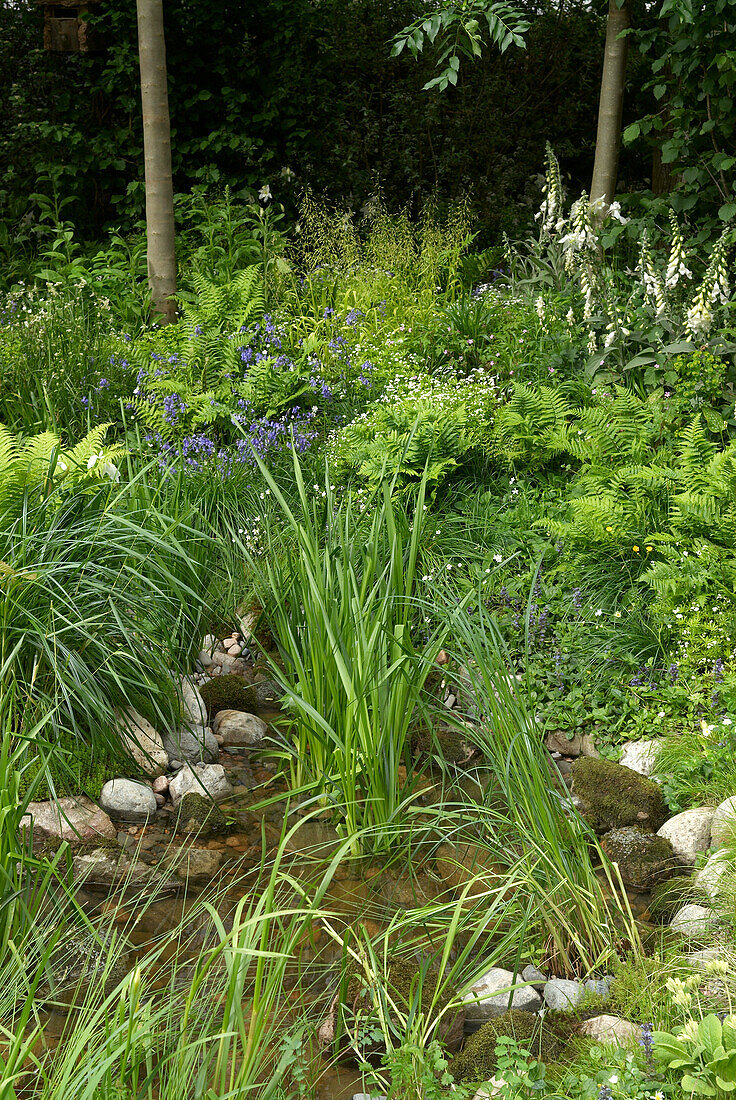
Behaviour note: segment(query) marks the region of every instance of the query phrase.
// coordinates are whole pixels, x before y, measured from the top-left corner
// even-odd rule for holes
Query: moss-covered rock
[[[376,1009],[378,999],[386,992],[402,1017],[416,1004],[420,989],[426,993],[422,999],[426,1009],[437,985],[440,968],[433,962],[420,976],[420,969],[416,961],[398,958],[389,964],[385,980],[386,991],[371,986],[363,972],[356,964],[351,964],[331,1005],[328,1015],[320,1028],[320,1041],[327,1046],[338,1039],[337,1057],[352,1058],[351,1044],[346,1041],[348,1037],[358,1046],[368,1059],[377,1063],[385,1050],[384,1044],[372,1037],[365,1038],[372,1021],[378,1026],[379,1018]],[[435,1034],[451,1052],[457,1050],[462,1042],[465,1015],[463,1007],[450,1009],[441,1019]],[[454,996],[454,990],[446,989],[433,1009],[433,1015],[437,1016]],[[389,1014],[393,1011],[386,997]],[[360,1034],[355,1031],[359,1026]]]
[[[612,829],[634,825],[645,831],[656,831],[667,819],[668,811],[661,789],[656,783],[624,766],[604,759],[581,757],[572,765],[573,791],[580,800],[581,813],[597,832],[604,833]]]
[[[231,673],[210,679],[200,688],[200,694],[205,704],[209,721],[221,710],[233,710],[251,713],[274,705],[281,694],[276,684],[271,681],[260,681],[254,684],[248,684],[238,675]]]
[[[601,842],[601,846],[608,857],[617,864],[624,883],[639,890],[650,890],[655,886],[680,873],[684,868],[676,856],[669,840],[652,833],[647,833],[633,825],[614,829],[605,834]]]
[[[513,1038],[536,1059],[543,1062],[552,1062],[560,1058],[568,1041],[573,1037],[577,1037],[579,1025],[577,1020],[568,1014],[547,1012],[543,1019],[533,1013],[513,1009],[482,1025],[476,1033],[468,1038],[463,1049],[450,1063],[449,1070],[456,1081],[483,1082],[494,1076],[497,1066],[495,1050],[499,1037],[508,1036]]]
[[[218,805],[204,795],[194,792],[188,792],[182,798],[179,804],[176,822],[176,831],[184,833],[198,835],[202,837],[221,835],[229,830],[229,822],[225,815]]]

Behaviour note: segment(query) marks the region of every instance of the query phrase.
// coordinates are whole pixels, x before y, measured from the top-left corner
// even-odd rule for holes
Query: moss
[[[96,801],[104,784],[120,774],[120,764],[124,757],[115,759],[105,755],[99,748],[94,750],[82,741],[77,741],[70,745],[65,745],[63,754],[52,755],[45,766],[45,773],[42,759],[38,757],[29,763],[22,771],[20,782],[20,794],[26,794],[38,776],[33,789],[33,801],[46,801],[51,799],[84,794]]]
[[[466,763],[475,753],[474,747],[469,743],[459,730],[444,725],[434,729],[422,722],[412,737],[412,752],[415,758],[431,763],[433,758],[439,757],[444,761],[455,765]]]
[[[581,757],[572,765],[573,791],[580,798],[582,814],[597,832],[606,832],[613,828],[634,825],[653,833],[667,820],[668,811],[661,789],[655,782],[619,764],[600,758]]]
[[[246,684],[240,676],[232,673],[210,679],[200,689],[200,694],[206,706],[208,718],[211,722],[217,712],[228,709],[249,712],[253,709],[254,695],[252,686]]]
[[[439,979],[439,966],[432,962],[424,971],[414,959],[396,959],[388,965],[384,983],[388,994],[401,1016],[406,1015],[425,989],[423,1000],[426,1005],[435,992]],[[339,1012],[342,1019],[341,1032],[349,1034],[355,1030],[356,1018],[361,1019],[361,1028],[365,1027],[367,1018],[374,1016],[377,991],[369,987],[362,971],[354,962],[348,966],[344,979],[345,989]],[[449,1010],[441,1019],[437,1031],[437,1036],[449,1050],[457,1050],[462,1039],[465,1014],[463,1008]],[[454,996],[454,990],[446,987],[436,1004],[433,1014],[439,1014]],[[371,1058],[377,1058],[386,1049],[382,1043],[377,1042],[367,1052]]]
[[[635,826],[626,826],[609,831],[602,839],[601,846],[610,859],[618,864],[622,878],[625,884],[641,890],[648,890],[672,877],[682,871],[682,865],[677,858],[669,840],[652,833],[646,833]]]
[[[478,1082],[486,1081],[494,1075],[497,1067],[495,1049],[499,1036],[511,1036],[535,1058],[543,1062],[553,1062],[560,1057],[570,1039],[577,1035],[579,1025],[576,1019],[566,1014],[547,1012],[543,1020],[534,1013],[513,1009],[487,1022],[473,1035],[468,1038],[463,1049],[450,1063],[449,1070],[457,1082],[467,1081]]]
[[[203,795],[195,792],[188,792],[182,797],[178,810],[175,827],[177,831],[192,834],[196,834],[202,837],[219,835],[228,831],[229,827],[229,822],[222,810],[210,799]]]

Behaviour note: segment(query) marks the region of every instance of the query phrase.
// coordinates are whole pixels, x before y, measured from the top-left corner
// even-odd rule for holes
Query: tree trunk
[[[630,25],[629,0],[625,0],[620,8],[617,0],[609,0],[603,68],[600,94],[595,157],[590,197],[592,202],[601,198],[608,206],[613,201],[618,171],[624,91],[629,36],[619,37]]]
[[[163,324],[176,320],[176,308],[173,296],[176,291],[176,269],[172,171],[166,59],[163,19],[163,0],[137,0],[137,11],[144,145],[148,274],[154,308],[160,314]]]

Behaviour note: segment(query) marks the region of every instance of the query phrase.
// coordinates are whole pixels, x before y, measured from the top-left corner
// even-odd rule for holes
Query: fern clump
[[[73,447],[64,449],[57,435],[47,431],[24,441],[0,424],[0,515],[7,519],[17,514],[25,501],[35,504],[46,500],[56,492],[95,486],[107,480],[119,481],[120,475],[117,463],[126,451],[119,445],[105,447],[104,440],[110,425],[100,424]]]

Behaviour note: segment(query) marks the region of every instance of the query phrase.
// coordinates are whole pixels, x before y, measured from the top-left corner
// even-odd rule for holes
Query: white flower
[[[90,455],[87,462],[87,469],[89,470],[93,469],[96,464],[100,461],[104,460],[104,452],[99,453]]]
[[[263,202],[267,202],[272,199],[272,195],[269,184],[264,184],[261,188],[258,195],[259,200]]]
[[[493,560],[499,564],[502,560],[502,556],[499,552],[493,556]]]
[[[68,466],[63,460],[59,460],[57,464],[58,470],[62,473],[68,472]]]
[[[613,1084],[617,1084],[619,1080],[618,1076],[614,1074],[610,1077],[609,1078],[609,1083]]]
[[[624,225],[628,224],[629,220],[622,215],[620,203],[618,201],[614,201],[608,208],[608,216]]]
[[[598,617],[602,616],[603,612],[602,609],[599,609],[594,612],[594,613],[596,617]]]
[[[665,716],[665,712],[664,710],[660,710],[658,713],[658,718],[664,718]]]

